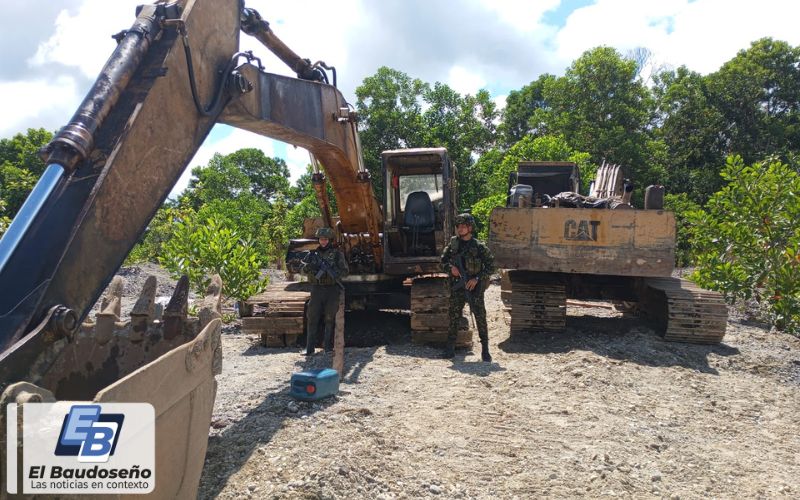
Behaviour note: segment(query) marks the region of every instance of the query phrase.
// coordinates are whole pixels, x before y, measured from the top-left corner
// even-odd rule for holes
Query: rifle
[[[343,291],[345,288],[334,269],[330,265],[328,262],[321,258],[317,252],[312,252],[312,263],[318,267],[318,270],[315,274],[315,278],[318,280],[327,274],[328,274]]]
[[[459,271],[460,276],[452,288],[454,291],[463,288],[466,300],[470,307],[471,315],[475,324],[477,325],[477,319],[475,315],[474,297],[471,290],[466,287],[467,282],[471,279],[467,274],[463,260],[463,254],[457,254],[453,260],[454,264]],[[476,286],[480,286],[480,282],[476,285]]]

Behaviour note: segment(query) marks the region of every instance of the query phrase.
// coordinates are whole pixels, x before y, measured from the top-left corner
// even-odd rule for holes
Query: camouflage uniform
[[[466,241],[455,235],[445,248],[441,258],[442,270],[449,275],[448,288],[450,293],[449,310],[448,348],[445,354],[452,353],[455,343],[459,324],[463,309],[467,299],[467,292],[471,295],[471,309],[474,314],[480,338],[483,348],[482,357],[487,361],[491,359],[488,352],[488,330],[484,300],[484,293],[488,285],[489,279],[494,270],[494,259],[488,247],[474,237]],[[479,282],[472,291],[467,291],[464,287],[453,289],[460,280],[451,274],[451,269],[459,260],[467,275],[466,280],[477,278]],[[457,225],[460,220],[466,220],[474,229],[474,223],[471,216],[467,218],[463,214],[456,219]]]
[[[308,255],[303,261],[302,272],[307,275],[312,287],[307,313],[306,348],[306,354],[313,354],[316,342],[320,318],[324,316],[324,349],[330,352],[333,348],[333,334],[336,314],[338,310],[341,290],[335,279],[327,273],[320,273],[321,266],[320,261],[325,261],[329,267],[339,279],[347,275],[349,271],[344,254],[329,243],[326,247],[319,247]],[[317,231],[317,236],[333,238],[333,231],[327,228]]]

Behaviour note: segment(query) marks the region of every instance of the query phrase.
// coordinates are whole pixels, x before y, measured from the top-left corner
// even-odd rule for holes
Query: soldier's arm
[[[452,246],[448,243],[445,248],[441,257],[441,269],[449,275],[451,271],[451,266],[453,265],[452,258]]]

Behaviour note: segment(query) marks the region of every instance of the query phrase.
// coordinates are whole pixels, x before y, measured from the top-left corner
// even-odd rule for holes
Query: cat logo
[[[588,220],[582,220],[576,223],[576,221],[570,219],[565,222],[564,229],[564,239],[572,241],[597,241],[598,233],[598,226],[600,225],[600,221]]]

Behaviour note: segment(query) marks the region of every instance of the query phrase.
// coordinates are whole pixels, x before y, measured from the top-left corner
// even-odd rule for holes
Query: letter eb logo
[[[77,456],[79,462],[107,462],[110,456],[114,454],[124,419],[124,414],[113,413],[101,414],[101,405],[73,405],[64,419],[55,451],[56,456]]]

